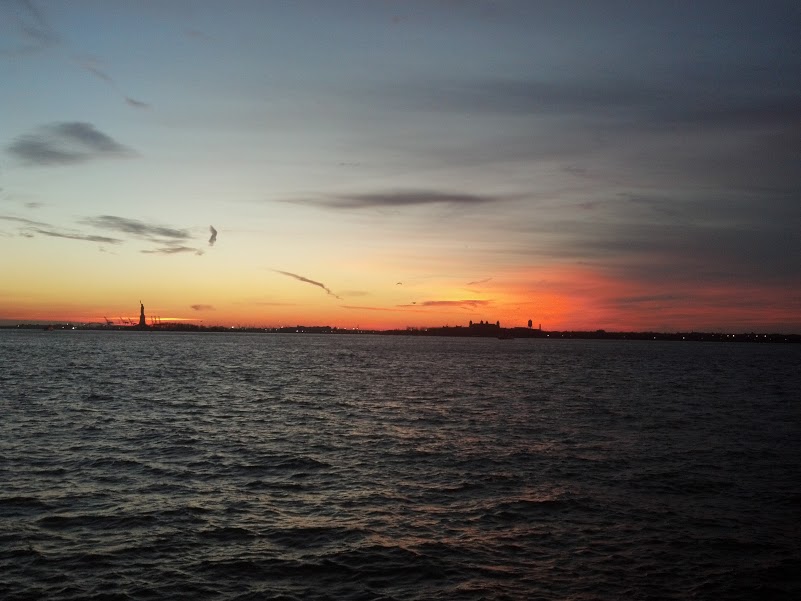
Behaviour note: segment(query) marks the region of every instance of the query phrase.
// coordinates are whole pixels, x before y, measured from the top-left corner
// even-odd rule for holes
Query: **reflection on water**
[[[639,342],[405,338],[400,337],[0,331],[0,435],[0,597],[7,599],[161,598],[404,599],[708,599],[797,598],[801,444],[799,346]]]

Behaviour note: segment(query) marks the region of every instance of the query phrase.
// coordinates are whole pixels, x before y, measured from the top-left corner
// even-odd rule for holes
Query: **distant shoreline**
[[[416,336],[428,336],[474,338],[495,338],[503,340],[532,339],[637,340],[722,342],[779,343],[801,343],[801,334],[765,333],[755,333],[681,332],[615,332],[602,330],[588,331],[548,331],[524,327],[506,328],[497,327],[485,328],[450,326],[396,330],[351,329],[324,326],[294,326],[274,328],[209,326],[189,324],[163,324],[145,327],[135,326],[91,324],[41,324],[21,323],[14,325],[0,325],[1,330],[56,330],[154,332],[262,333],[285,334],[314,334]]]

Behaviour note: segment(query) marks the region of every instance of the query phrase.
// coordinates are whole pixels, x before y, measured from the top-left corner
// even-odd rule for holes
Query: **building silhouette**
[[[145,311],[144,306],[140,299],[140,315],[138,325],[139,328],[146,328],[147,326],[145,316]]]

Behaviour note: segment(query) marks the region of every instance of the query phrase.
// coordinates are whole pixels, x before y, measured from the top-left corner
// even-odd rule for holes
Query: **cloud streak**
[[[411,305],[397,305],[400,307],[447,307],[470,308],[476,308],[490,305],[493,301],[489,300],[469,299],[465,299],[463,300],[432,300],[424,301]]]
[[[342,305],[342,308],[350,310],[360,310],[382,312],[392,312],[396,313],[403,310],[402,309],[385,307],[364,306],[346,305]]]
[[[30,226],[34,226],[49,227],[49,225],[45,223],[24,218],[4,215],[0,215],[0,220],[10,221],[25,224]]]
[[[134,108],[141,109],[148,109],[152,106],[148,103],[134,99],[128,96],[124,97],[126,103],[130,106]]]
[[[334,293],[327,287],[322,283],[305,277],[300,275],[289,272],[278,270],[273,270],[275,272],[302,282],[307,283],[320,288],[324,290],[327,294],[341,300],[343,299]]]
[[[6,2],[0,2],[0,18],[6,19],[21,41],[18,46],[0,49],[0,56],[17,56],[37,52],[56,45],[60,43],[60,38],[51,27],[43,14],[31,0],[13,0]]]
[[[177,245],[175,246],[168,246],[148,250],[146,249],[139,252],[146,254],[156,254],[169,255],[191,253],[199,256],[204,254],[203,250],[192,247]]]
[[[60,230],[47,223],[14,216],[0,215],[0,220],[8,221],[21,224],[19,234],[25,237],[30,238],[40,235],[56,238],[95,242],[103,244],[121,244],[123,240],[116,238],[87,234],[66,230]]]
[[[192,310],[197,311],[211,311],[215,310],[214,306],[213,306],[209,304],[194,304],[190,306]]]
[[[7,151],[25,164],[36,166],[69,165],[81,163],[96,159],[129,157],[133,155],[133,151],[97,129],[92,124],[84,122],[58,122],[43,126],[34,132],[20,136],[7,147]]]
[[[290,202],[332,209],[345,209],[396,208],[431,205],[471,206],[501,202],[509,199],[509,197],[446,192],[431,190],[412,190],[410,191],[393,191],[364,194],[342,195],[327,198],[292,201]]]
[[[191,253],[203,256],[204,250],[184,244],[190,239],[190,235],[186,230],[151,224],[136,220],[110,215],[103,215],[98,217],[83,219],[79,223],[145,240],[157,244],[157,248],[141,250],[142,253],[168,255]],[[9,215],[0,215],[0,220],[19,224],[19,234],[30,239],[36,235],[117,245],[123,243],[124,239],[116,237],[83,233],[55,227],[47,223]]]
[[[190,234],[185,230],[150,224],[137,220],[110,215],[102,215],[97,217],[89,218],[82,220],[82,223],[101,229],[105,229],[119,232],[150,240],[159,239],[177,240],[177,241],[190,239]]]
[[[190,237],[189,233],[185,230],[150,224],[135,220],[114,216],[104,215],[99,217],[83,219],[79,223],[143,239],[159,245],[158,248],[141,250],[142,253],[168,255],[190,253],[198,255],[204,254],[204,250],[184,244]],[[0,215],[0,220],[14,222],[20,224],[19,234],[30,239],[37,235],[115,245],[123,243],[124,239],[117,237],[89,234],[58,228],[46,223],[15,216]]]
[[[104,82],[123,98],[128,105],[134,108],[141,109],[146,109],[150,108],[150,104],[131,98],[122,92],[114,79],[104,71],[99,68],[94,60],[90,58],[76,60],[78,64],[85,70],[100,80]]]
[[[27,231],[51,237],[94,242],[115,245],[124,242],[120,239],[102,236],[69,233],[43,229],[39,228],[32,228]]]

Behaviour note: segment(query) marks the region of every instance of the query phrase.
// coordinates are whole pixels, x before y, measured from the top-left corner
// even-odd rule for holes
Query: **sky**
[[[33,321],[99,322],[138,319],[140,300],[151,319],[228,326],[328,325],[343,328],[407,328],[501,321],[502,326],[542,325],[545,330],[801,332],[801,5],[796,1],[557,2],[528,0],[338,0],[324,1],[0,0],[0,324]]]

